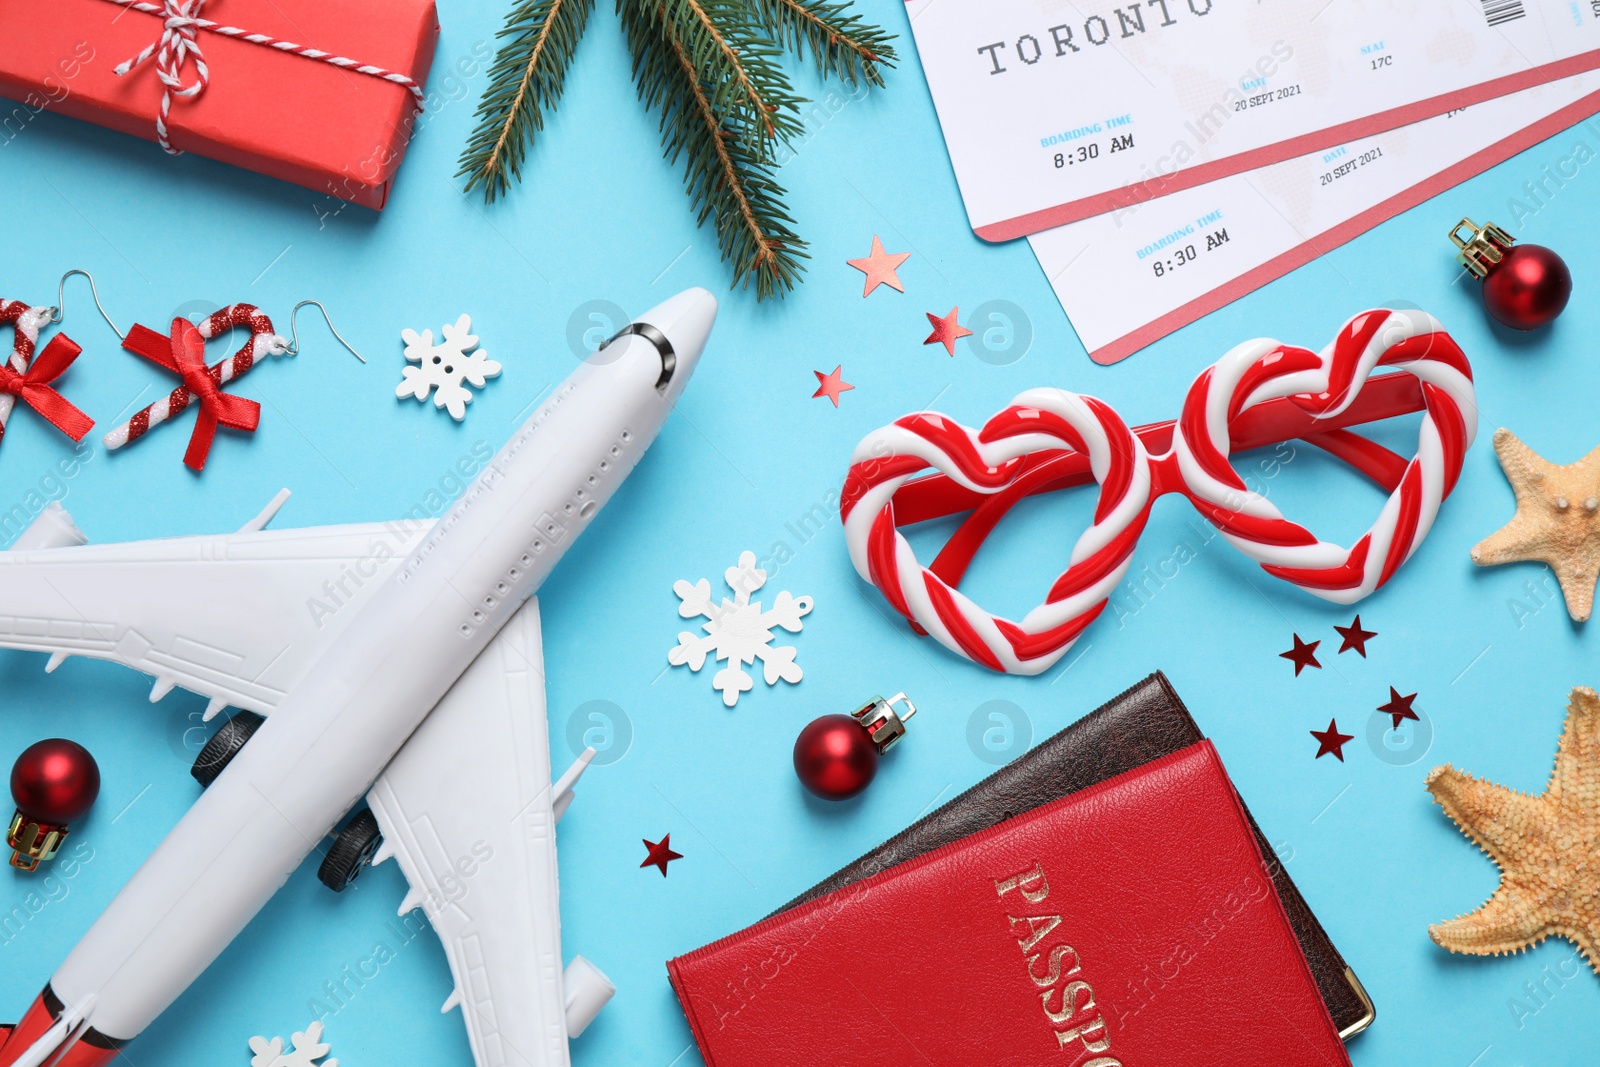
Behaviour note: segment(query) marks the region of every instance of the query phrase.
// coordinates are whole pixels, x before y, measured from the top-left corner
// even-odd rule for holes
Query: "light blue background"
[[[662,961],[750,922],[992,770],[967,744],[969,719],[985,701],[1014,702],[1040,740],[1155,668],[1166,670],[1219,750],[1289,870],[1378,1003],[1378,1024],[1351,1046],[1357,1064],[1513,1065],[1594,1059],[1600,979],[1576,969],[1565,941],[1508,959],[1453,958],[1429,942],[1427,924],[1476,908],[1497,885],[1494,866],[1458,834],[1421,788],[1426,769],[1447,761],[1517,789],[1543,789],[1571,685],[1596,683],[1592,634],[1570,623],[1542,565],[1475,570],[1467,549],[1510,517],[1513,501],[1488,442],[1505,425],[1556,462],[1573,461],[1600,441],[1596,232],[1598,164],[1588,165],[1517,231],[1567,257],[1580,293],[1554,329],[1526,338],[1487,326],[1474,284],[1460,281],[1444,232],[1463,214],[1512,224],[1508,200],[1592,133],[1567,131],[1108,370],[1089,363],[1025,243],[988,246],[970,234],[899,2],[868,0],[865,10],[901,34],[902,65],[884,93],[822,107],[782,177],[814,257],[805,285],[780,304],[729,293],[699,374],[650,456],[544,589],[553,747],[564,765],[568,719],[589,700],[613,701],[631,721],[632,748],[587,777],[560,834],[565,950],[590,955],[621,991],[573,1052],[579,1065],[698,1063]],[[0,146],[0,197],[10,222],[1,293],[45,305],[66,268],[93,269],[114,318],[162,327],[174,313],[251,300],[280,321],[299,298],[320,298],[371,363],[361,367],[303,315],[304,353],[258,369],[235,390],[266,406],[253,438],[223,433],[202,477],[180,465],[192,416],[115,456],[100,450],[66,486],[66,506],[97,542],[233,529],[288,484],[282,526],[387,519],[418,503],[478,441],[498,448],[530,401],[573,368],[568,327],[589,300],[612,300],[634,314],[687,285],[727,286],[710,231],[696,229],[651,118],[636,104],[615,13],[599,6],[560,107],[511,199],[487,208],[451,178],[486,76],[462,73],[500,27],[502,4],[446,0],[429,113],[381,216],[203,159],[167,159],[152,145],[46,114]],[[1237,341],[1264,334],[1318,349],[1353,312],[1398,299],[1442,317],[1472,359],[1480,389],[1481,436],[1426,546],[1360,613],[1375,637],[1366,658],[1334,654],[1350,614],[1267,578],[1216,538],[1143,604],[1124,593],[1060,668],[1039,679],[997,677],[911,635],[851,570],[836,520],[802,528],[813,508],[832,513],[851,447],[868,430],[930,402],[974,424],[1026,387],[1055,384],[1105,397],[1135,423],[1174,416],[1192,376]],[[207,976],[126,1053],[131,1063],[203,1067],[248,1063],[247,1037],[303,1029],[325,987],[387,943],[397,956],[326,1021],[341,1064],[471,1063],[460,1020],[435,1014],[451,989],[443,953],[429,934],[402,943],[392,916],[405,890],[396,867],[378,868],[343,898],[321,889],[309,862]],[[109,665],[74,659],[47,680],[39,655],[0,653],[2,762],[42,735],[69,734],[100,757],[105,792],[77,836],[94,854],[0,950],[0,1014],[19,1014],[79,935],[197,795],[187,771],[201,699],[179,692],[152,708],[145,678]],[[817,601],[797,644],[804,682],[754,691],[726,711],[704,675],[665,668],[679,629],[673,581],[718,576],[747,548],[766,556],[779,541],[793,554],[771,584]],[[789,764],[794,735],[810,718],[903,688],[923,710],[868,794],[831,807],[802,795]],[[477,397],[464,424],[395,396],[403,327],[435,329],[465,310],[505,373]],[[979,560],[969,587],[999,611],[1023,612],[1058,573],[1090,499],[1082,496],[1025,506]],[[170,382],[123,351],[74,287],[65,326],[86,347],[64,390],[105,427]],[[1348,544],[1375,514],[1382,495],[1301,446],[1270,489],[1290,513]],[[1032,322],[1032,349],[1008,367],[923,345],[925,314],[1012,300]],[[23,499],[69,448],[32,413],[22,412],[0,450],[0,512]],[[1430,752],[1408,764],[1380,761],[1365,735],[1389,684],[1417,697],[1434,730]],[[873,233],[912,257],[900,272],[907,294],[881,289],[866,300],[846,259],[866,255]],[[1170,499],[1157,506],[1135,565],[1155,567],[1196,530],[1193,510]],[[640,868],[642,840],[668,833],[683,856],[666,879]],[[1295,633],[1321,642],[1322,669],[1296,677],[1279,657]],[[816,371],[841,363],[854,386],[837,409],[812,397]],[[1355,736],[1342,762],[1311,757],[1330,715]],[[1568,979],[1516,1019],[1510,998],[1563,966]],[[0,872],[0,914],[48,883]],[[819,99],[829,92],[804,68],[797,83]]]

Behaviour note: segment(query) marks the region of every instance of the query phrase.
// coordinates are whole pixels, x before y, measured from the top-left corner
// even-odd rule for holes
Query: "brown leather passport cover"
[[[1011,817],[1179,751],[1203,739],[1201,731],[1163,673],[1157,672],[1046,740],[963,793],[786,904],[782,912],[898,864],[984,830]],[[1370,1000],[1245,807],[1245,812],[1279,896],[1338,1032],[1346,1039],[1370,1025],[1375,1013]]]

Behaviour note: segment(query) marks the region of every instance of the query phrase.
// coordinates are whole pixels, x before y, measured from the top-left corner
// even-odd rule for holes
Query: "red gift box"
[[[0,94],[19,102],[9,115],[0,109],[0,141],[12,139],[40,110],[47,109],[156,141],[165,90],[155,54],[120,76],[114,69],[160,43],[172,15],[200,17],[280,44],[259,43],[208,28],[190,28],[199,55],[189,54],[172,70],[183,87],[205,80],[196,96],[172,95],[165,125],[171,147],[240,166],[368,207],[382,209],[409,138],[419,99],[407,84],[350,68],[373,67],[421,86],[431,65],[440,29],[433,0],[171,0],[154,0],[155,14],[112,0],[0,0]],[[287,49],[285,43],[339,58],[338,64]]]

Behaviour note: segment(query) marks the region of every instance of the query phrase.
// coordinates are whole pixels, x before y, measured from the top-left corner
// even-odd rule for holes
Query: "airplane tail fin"
[[[48,986],[20,1022],[13,1026],[0,1026],[0,1067],[108,1067],[118,1055],[117,1043],[97,1040],[98,1036],[80,1020],[76,1021],[66,1015]]]
[[[58,501],[50,501],[40,513],[17,537],[10,547],[10,551],[22,551],[82,546],[89,540],[77,526],[69,514]]]

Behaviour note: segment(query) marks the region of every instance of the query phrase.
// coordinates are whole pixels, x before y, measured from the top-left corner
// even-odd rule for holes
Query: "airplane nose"
[[[653,327],[666,337],[677,361],[673,373],[673,385],[680,388],[692,373],[702,353],[717,315],[719,301],[705,288],[694,287],[679,293],[639,316],[636,321]]]

